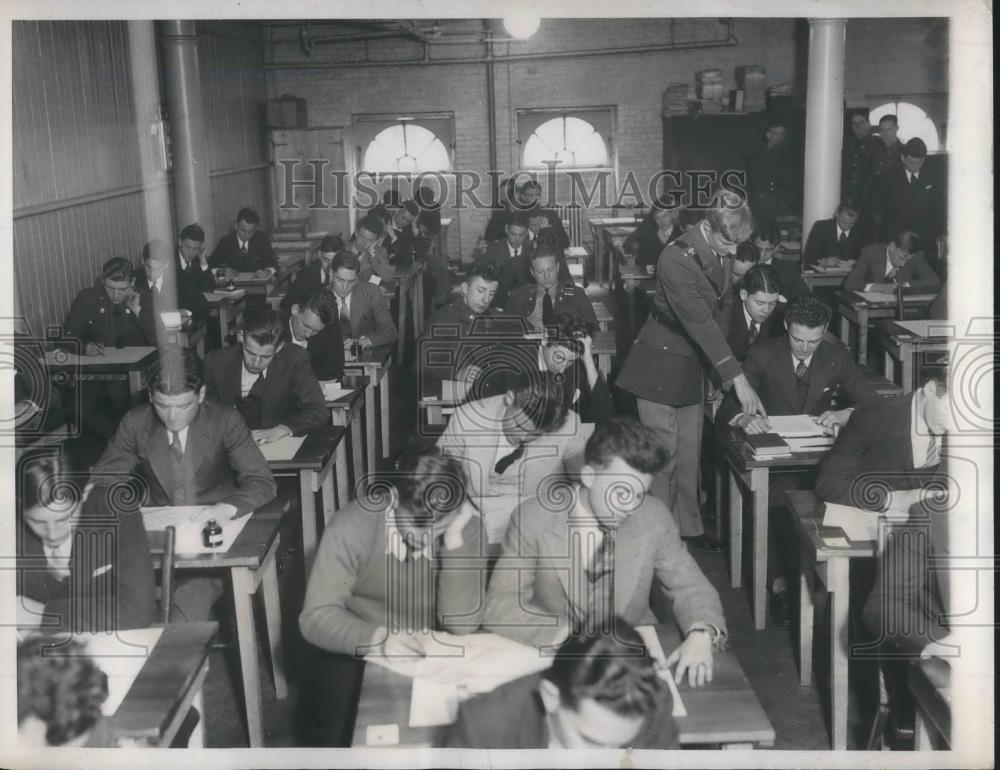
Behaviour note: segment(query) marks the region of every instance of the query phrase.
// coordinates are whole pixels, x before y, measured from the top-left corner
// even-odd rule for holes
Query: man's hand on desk
[[[286,437],[293,435],[291,429],[284,425],[278,425],[270,429],[259,429],[251,431],[252,438],[258,445],[270,443],[274,442]]]
[[[766,418],[767,414],[761,401],[758,395],[747,379],[742,373],[733,380],[733,387],[744,411],[748,414],[755,415],[760,415]]]
[[[194,511],[191,515],[190,520],[199,524],[203,524],[213,519],[220,522],[229,520],[234,518],[238,508],[230,504],[220,503],[215,504],[206,506]]]
[[[895,284],[889,283],[872,283],[865,287],[865,291],[871,292],[886,293],[891,294],[895,293]]]
[[[732,419],[732,424],[741,429],[749,435],[753,435],[762,434],[770,432],[771,427],[766,419],[757,415],[753,415],[742,413]]]
[[[828,410],[813,418],[816,423],[827,429],[834,435],[843,427],[847,424],[853,410],[849,408],[841,410]]]
[[[667,657],[666,664],[668,668],[676,664],[674,675],[675,681],[680,683],[686,670],[689,683],[692,687],[698,687],[712,681],[713,667],[712,638],[707,631],[696,629],[690,632],[682,643]]]
[[[411,658],[415,655],[423,655],[425,651],[424,646],[424,636],[418,633],[413,633],[402,630],[394,633],[389,633],[386,627],[379,627],[374,633],[370,643],[370,648],[375,652],[380,653],[386,657],[407,657]]]
[[[911,506],[928,500],[933,505],[944,508],[946,496],[945,490],[937,489],[918,488],[910,490],[893,490],[888,495],[885,510],[887,517],[894,519],[908,519]]]

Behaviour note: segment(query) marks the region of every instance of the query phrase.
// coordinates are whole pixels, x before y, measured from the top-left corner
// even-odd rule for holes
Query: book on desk
[[[767,459],[775,457],[786,457],[791,456],[791,449],[788,443],[776,433],[770,432],[759,434],[746,434],[743,439],[746,446],[756,459]]]

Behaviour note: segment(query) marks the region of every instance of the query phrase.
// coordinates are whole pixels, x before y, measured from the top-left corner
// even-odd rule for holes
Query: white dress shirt
[[[913,464],[915,469],[934,466],[927,465],[927,457],[928,449],[932,439],[939,442],[938,437],[933,437],[924,419],[918,404],[919,396],[915,396],[912,400],[911,411],[911,428],[910,435],[911,439]],[[937,447],[940,453],[940,442]]]
[[[241,367],[241,393],[244,398],[247,396],[259,376],[266,378],[267,369],[266,368],[259,374],[249,372],[244,363]]]

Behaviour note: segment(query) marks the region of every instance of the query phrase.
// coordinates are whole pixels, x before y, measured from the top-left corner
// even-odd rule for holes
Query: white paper
[[[442,400],[449,401],[457,403],[465,400],[468,394],[469,384],[461,381],[447,380],[442,380]]]
[[[164,628],[145,628],[147,629],[119,630],[115,634],[99,633],[77,633],[74,638],[83,643],[87,654],[107,676],[108,688],[108,697],[102,705],[102,715],[111,716],[116,712],[161,636]]]
[[[794,437],[807,437],[820,436],[824,434],[825,428],[817,423],[810,415],[782,415],[780,416],[768,416],[767,421],[771,427],[771,431],[783,438]]]
[[[830,503],[826,503],[823,527],[840,527],[850,541],[868,541],[877,539],[878,523],[881,517],[878,513],[854,507]]]
[[[296,437],[292,436],[287,436],[277,441],[258,445],[267,462],[284,461],[291,460],[295,455],[305,440],[305,436]]]
[[[206,506],[168,506],[141,508],[144,525],[147,531],[164,531],[169,525],[176,528],[175,550],[176,554],[191,555],[218,553],[226,553],[246,526],[253,514],[245,515],[236,519],[218,521],[223,530],[223,542],[220,547],[210,548],[204,545],[202,533],[204,524],[190,520],[191,516]]]
[[[321,381],[320,384],[325,400],[330,401],[335,401],[351,393],[353,389],[346,389],[342,388],[339,380]]]
[[[374,273],[369,279],[369,283],[374,284],[372,285],[379,286],[382,282],[382,278]]]
[[[162,311],[160,314],[161,320],[164,325],[169,328],[174,327],[180,327],[182,323],[181,313],[178,311]]]

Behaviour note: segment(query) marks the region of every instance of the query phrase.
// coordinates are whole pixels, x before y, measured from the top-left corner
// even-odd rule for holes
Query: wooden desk
[[[220,341],[223,346],[227,345],[232,324],[240,325],[245,307],[245,291],[240,291],[233,293],[202,292],[210,308],[210,316],[218,318],[220,329]]]
[[[678,688],[689,716],[677,719],[681,746],[717,745],[723,748],[742,749],[773,745],[775,737],[774,729],[760,704],[734,654],[730,652],[714,652],[713,681],[699,688],[692,688],[685,683],[679,683]],[[367,728],[373,725],[396,724],[399,729],[399,747],[433,747],[442,745],[450,725],[410,727],[408,720],[413,679],[371,663],[365,667],[352,747],[365,747]],[[671,632],[677,638],[676,630],[661,631],[661,639],[666,639]],[[668,653],[676,646],[663,641],[664,650]]]
[[[390,407],[388,374],[392,364],[392,358],[394,349],[392,345],[385,345],[364,352],[359,358],[353,361],[345,361],[344,371],[357,370],[370,381],[365,390],[365,403],[367,439],[367,454],[368,466],[370,470],[375,468],[376,426],[376,414],[381,414],[381,458],[390,457]],[[375,405],[375,392],[378,388],[379,410]]]
[[[592,338],[592,351],[598,362],[598,366],[604,373],[606,377],[610,377],[612,361],[612,359],[617,353],[616,340],[614,331],[598,331]]]
[[[603,331],[607,331],[611,322],[613,322],[613,316],[603,301],[595,301],[591,303],[597,319],[599,330]]]
[[[133,400],[144,388],[146,370],[157,358],[157,348],[148,346],[132,346],[123,348],[105,347],[103,355],[93,356],[81,356],[62,350],[54,350],[47,353],[40,359],[50,377],[62,383],[75,379],[81,381],[116,380],[127,380]]]
[[[801,471],[817,465],[826,454],[826,450],[820,451],[793,453],[790,457],[756,460],[746,448],[741,430],[726,427],[717,432],[721,446],[721,458],[725,463],[729,479],[730,557],[731,585],[735,588],[742,586],[742,552],[744,505],[742,492],[747,491],[751,501],[753,536],[752,606],[755,630],[763,630],[766,624],[767,559],[769,515],[769,483],[771,471]]]
[[[285,672],[281,660],[281,616],[276,564],[276,554],[279,543],[279,532],[282,520],[289,507],[288,501],[276,499],[251,514],[251,519],[227,552],[175,557],[175,570],[221,570],[227,573],[232,586],[249,742],[251,748],[263,747],[263,728],[259,665],[257,657],[257,638],[253,607],[253,597],[261,588],[276,697],[283,700],[288,694]],[[150,531],[149,535],[150,547],[157,564],[163,550],[163,531]]]
[[[611,269],[607,270],[607,279],[605,275],[605,262],[608,256],[605,246],[604,230],[608,227],[622,225],[636,227],[635,216],[627,217],[612,217],[592,218],[588,220],[591,230],[593,251],[595,262],[595,282],[602,283],[611,278]]]
[[[397,310],[398,318],[398,351],[399,359],[402,363],[406,338],[406,318],[407,298],[412,295],[413,301],[414,341],[418,340],[422,333],[424,324],[424,290],[423,281],[425,266],[423,262],[414,262],[409,268],[396,270],[398,306]]]
[[[655,274],[650,274],[644,266],[622,264],[619,269],[621,285],[626,295],[628,306],[628,325],[630,337],[636,333],[636,302],[635,293],[637,289],[644,288],[648,295],[653,296],[656,290],[656,281]]]
[[[888,380],[895,381],[895,365],[897,361],[901,368],[901,385],[903,393],[908,393],[918,387],[919,363],[918,358],[921,354],[935,352],[948,353],[954,344],[954,326],[943,320],[930,320],[898,321],[891,320],[877,323],[878,333],[885,353],[884,364],[884,373]]]
[[[244,291],[248,295],[259,295],[266,296],[270,294],[274,288],[277,282],[276,274],[265,278],[258,278],[248,276],[244,278],[234,278],[233,283],[236,288]]]
[[[365,396],[370,380],[363,376],[345,376],[341,382],[344,388],[350,389],[350,392],[325,403],[331,412],[332,423],[345,429],[350,427],[350,437],[349,444],[353,461],[354,488],[361,484],[365,477],[365,452],[362,433],[362,420],[361,411],[365,402]],[[336,463],[338,507],[343,505],[355,496],[351,493],[352,487],[348,484],[345,442],[341,441],[336,454]]]
[[[833,268],[822,270],[818,270],[811,266],[803,268],[802,273],[803,280],[811,290],[820,287],[825,287],[838,288],[842,286],[844,279],[851,273],[851,268]]]
[[[105,720],[110,734],[119,740],[133,741],[145,746],[167,748],[173,741],[190,708],[199,698],[208,669],[210,645],[217,631],[217,624],[213,622],[199,623],[179,623],[165,626],[160,637],[116,712]],[[206,716],[202,707],[201,719],[203,724]]]
[[[283,244],[288,242],[303,241],[320,241],[329,234],[328,231],[311,231],[307,232],[298,231],[294,232],[276,232],[271,234],[272,246],[277,249],[276,242]]]
[[[307,576],[311,567],[318,541],[315,496],[317,492],[322,492],[321,504],[325,529],[338,507],[335,497],[333,473],[337,453],[345,433],[345,428],[338,426],[328,426],[310,432],[305,439],[292,459],[285,461],[273,461],[269,464],[275,476],[298,476],[303,552],[303,558]]]
[[[813,599],[813,580],[818,579],[825,587],[830,596],[831,700],[831,741],[833,750],[843,751],[847,749],[849,641],[849,573],[851,558],[871,558],[875,556],[875,541],[856,542],[843,546],[828,545],[825,537],[844,537],[840,528],[829,529],[822,526],[825,507],[811,491],[792,491],[787,493],[788,505],[800,545],[800,629],[799,633],[800,685],[811,684],[814,610]]]
[[[911,663],[909,682],[909,688],[913,694],[916,702],[916,720],[915,725],[916,751],[934,750],[939,742],[944,744],[944,748],[951,747],[951,670],[946,661],[936,658],[925,660],[918,660]]]
[[[621,224],[606,226],[603,231],[603,236],[606,242],[605,251],[607,255],[607,262],[610,285],[614,286],[616,282],[616,272],[620,264],[624,264],[624,243],[636,231],[637,224]]]
[[[166,339],[167,344],[175,344],[181,347],[194,349],[202,359],[205,354],[205,342],[207,335],[207,324],[203,323],[194,328],[189,321],[179,327],[165,327]]]
[[[869,321],[881,318],[895,318],[897,311],[896,300],[869,300],[859,292],[848,290],[842,290],[836,295],[837,309],[841,319],[840,330],[841,340],[850,347],[851,326],[857,327],[858,344],[855,350],[857,362],[864,364],[867,359]],[[916,316],[925,315],[929,307],[936,298],[936,294],[910,294],[903,297],[904,313],[908,310]]]

